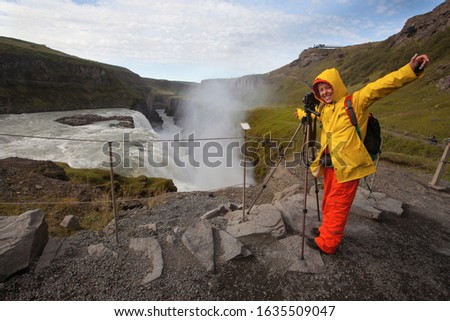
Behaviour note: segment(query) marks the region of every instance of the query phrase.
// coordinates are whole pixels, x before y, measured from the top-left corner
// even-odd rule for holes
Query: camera
[[[303,98],[303,102],[304,106],[308,108],[309,109],[314,109],[314,107],[320,103],[315,97],[313,92],[308,92]]]
[[[317,116],[321,116],[320,115],[314,108],[320,104],[320,101],[316,99],[313,92],[308,92],[303,98],[304,110],[307,114],[308,115],[313,114]]]

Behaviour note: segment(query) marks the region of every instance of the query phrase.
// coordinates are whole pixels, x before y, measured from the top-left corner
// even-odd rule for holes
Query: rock
[[[228,212],[227,208],[223,205],[222,205],[217,208],[210,211],[201,216],[201,219],[211,219],[218,216],[225,214]]]
[[[243,208],[243,204],[240,204],[230,203],[228,207],[230,211],[242,210]]]
[[[449,1],[442,1],[442,3],[433,9],[433,11],[429,13],[415,16],[408,19],[404,25],[401,31],[387,39],[391,44],[391,47],[399,46],[409,42],[412,39],[417,42],[424,41],[430,38],[438,32],[447,30],[450,25],[448,15],[449,17]]]
[[[78,218],[76,216],[72,215],[67,215],[60,224],[63,227],[73,230],[77,230],[81,229]]]
[[[300,194],[297,194],[276,200],[274,206],[279,210],[281,214],[286,227],[293,231],[298,232],[303,231],[303,219],[304,197],[304,193]],[[307,208],[306,218],[308,222],[312,220],[318,220],[317,209],[317,205],[316,198],[308,195],[307,198],[306,210]],[[320,206],[321,202],[319,202],[319,210],[322,211]]]
[[[59,238],[50,237],[42,253],[36,266],[35,271],[38,271],[47,267],[51,265],[53,261],[60,257],[64,256],[65,253],[78,249],[83,238],[80,234],[76,234],[69,237],[58,239]]]
[[[107,117],[99,115],[91,114],[79,114],[71,116],[63,117],[54,120],[60,123],[71,126],[83,126],[100,122],[115,120],[125,123],[127,128],[134,128],[134,119],[130,116],[115,116]]]
[[[251,253],[241,242],[229,234],[222,230],[219,230],[217,234],[218,240],[219,248],[216,255],[217,263],[221,263],[229,261],[236,258],[248,257]]]
[[[174,244],[176,239],[174,235],[167,235],[166,238],[166,242],[170,244]]]
[[[88,254],[91,256],[95,256],[99,257],[104,256],[112,256],[117,259],[118,257],[118,253],[106,247],[103,243],[98,243],[100,244],[90,245],[89,244],[88,250]]]
[[[350,212],[352,214],[376,220],[381,220],[382,211],[378,210],[368,203],[367,201],[363,200],[359,200],[355,199],[352,205]]]
[[[111,235],[115,233],[115,219],[113,219],[104,227],[103,232],[107,235]]]
[[[286,247],[286,251],[292,255],[290,258],[292,264],[288,267],[288,271],[304,272],[315,273],[326,273],[326,268],[322,258],[320,252],[312,249],[305,245],[304,246],[304,260],[301,259],[302,245],[302,236],[291,236],[280,240],[281,243]]]
[[[383,193],[374,192],[371,196],[369,191],[360,187],[357,191],[354,201],[351,208],[350,213],[356,215],[372,219],[379,220],[382,218],[383,213],[391,213],[400,216],[403,214],[402,202],[388,197]],[[281,211],[284,222],[287,226],[295,231],[300,231],[301,216],[304,204],[303,205],[304,194],[296,194],[292,196],[289,196],[289,191],[283,193],[287,197],[274,198],[275,202],[274,205]],[[317,217],[317,207],[315,189],[313,186],[309,192],[307,200],[307,217]],[[322,211],[321,207],[323,196],[323,190],[320,190],[318,194],[319,200],[319,210]]]
[[[39,209],[26,212],[18,216],[10,217],[6,217],[0,216],[0,283],[13,274],[28,267],[33,260],[40,256],[48,240],[48,226],[46,222],[44,213]]]
[[[356,198],[361,199],[359,200],[364,200],[373,207],[385,213],[396,214],[394,215],[401,216],[403,213],[403,202],[387,197],[385,193],[373,192],[371,196],[369,191],[365,189],[359,189]]]
[[[315,63],[322,60],[326,58],[331,54],[331,50],[322,49],[310,48],[301,52],[298,59],[294,61],[295,65],[299,65],[301,67],[305,67],[313,63]]]
[[[143,203],[141,201],[137,200],[121,200],[119,204],[120,209],[125,210],[131,210],[137,208],[141,208],[143,207]]]
[[[450,75],[444,77],[439,79],[436,83],[436,87],[441,91],[448,92],[450,92]]]
[[[272,202],[272,203],[274,206],[277,202],[299,193],[300,191],[300,184],[295,184],[290,187],[280,192],[275,193]]]
[[[157,228],[156,223],[148,223],[150,224],[142,225],[138,226],[138,228],[145,229],[147,229],[153,232],[156,232],[157,230]]]
[[[202,265],[206,267],[207,271],[213,272],[215,267],[214,264],[214,245],[213,232],[212,227],[209,222],[205,220],[201,220],[201,221],[190,227],[185,232],[182,237],[182,242],[191,253],[199,260]]]
[[[263,260],[272,271],[279,271],[283,274],[287,272],[310,273],[324,273],[326,270],[325,265],[322,259],[320,252],[311,249],[305,245],[304,247],[303,260],[302,257],[302,237],[297,235],[290,235],[285,238],[277,240],[272,238],[271,240],[257,239],[251,241],[264,246],[259,246],[258,252],[264,254]]]
[[[229,212],[226,216],[228,220],[227,232],[231,235],[237,238],[257,234],[265,234],[270,235],[276,238],[280,238],[286,236],[286,230],[280,211],[275,206],[268,204],[263,204],[254,207],[252,211],[247,216],[248,221],[242,222],[242,211]]]
[[[151,265],[149,272],[142,281],[142,284],[146,284],[160,277],[162,273],[163,269],[163,262],[162,251],[161,247],[159,243],[156,239],[152,238],[131,238],[129,248],[133,250],[138,252],[142,252],[150,259]]]
[[[64,237],[63,239],[59,239],[52,237],[50,237],[40,257],[37,265],[36,266],[35,271],[38,271],[51,265],[51,264],[58,255],[60,249],[64,241]]]
[[[381,220],[383,213],[388,213],[400,216],[403,214],[402,202],[388,197],[383,193],[373,192],[372,194],[366,189],[359,188],[357,192],[351,209],[351,213],[361,216],[377,220]]]

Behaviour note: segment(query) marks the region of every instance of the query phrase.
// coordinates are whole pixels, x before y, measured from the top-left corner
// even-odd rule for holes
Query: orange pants
[[[357,188],[359,183],[359,179],[342,183],[338,183],[335,173],[333,168],[325,168],[324,179],[324,192],[322,204],[323,219],[321,227],[319,228],[320,236],[314,239],[324,253],[331,254],[335,252],[344,235],[344,231],[350,209],[356,194]]]

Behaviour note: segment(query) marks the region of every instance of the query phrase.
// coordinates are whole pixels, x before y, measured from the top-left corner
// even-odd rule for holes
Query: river
[[[241,156],[240,151],[241,139],[219,140],[215,139],[210,141],[204,137],[197,137],[193,134],[187,134],[160,110],[159,112],[164,121],[162,130],[156,132],[145,117],[139,112],[127,109],[96,109],[92,110],[78,110],[74,111],[0,115],[0,158],[16,157],[40,160],[50,160],[56,162],[63,162],[74,168],[100,168],[109,169],[108,142],[113,142],[112,149],[115,172],[129,176],[144,175],[150,177],[161,177],[173,180],[179,191],[212,190],[235,185],[242,185],[243,169],[240,163]],[[120,127],[118,120],[103,121],[81,126],[72,126],[59,123],[56,119],[82,114],[93,114],[106,117],[117,116],[133,116],[135,129]],[[246,182],[253,182],[250,174]],[[191,141],[183,141],[184,138],[191,138]]]

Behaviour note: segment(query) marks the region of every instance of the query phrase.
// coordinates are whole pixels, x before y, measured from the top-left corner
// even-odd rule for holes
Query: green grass
[[[442,97],[435,86],[426,84],[426,79],[421,79],[383,99],[373,105],[372,110],[386,129],[402,133],[406,133],[424,139],[433,134],[440,141],[450,136],[449,128],[450,120],[450,101]]]
[[[264,137],[270,134],[272,138],[282,141],[283,140],[289,140],[299,124],[299,120],[294,115],[297,109],[294,105],[283,105],[279,106],[262,107],[252,111],[248,115],[249,121],[251,125],[251,129],[248,134],[251,136]]]
[[[170,179],[158,178],[152,178],[144,176],[132,177],[128,177],[115,174],[114,179],[117,197],[133,197],[137,198],[142,197],[150,197],[168,192],[176,192],[177,188]],[[93,185],[109,192],[111,188],[111,184],[110,171],[98,169],[76,169],[70,167],[66,164],[60,162],[59,166],[63,168],[72,182],[76,183]]]
[[[278,151],[284,151],[288,143],[301,122],[293,115],[297,107],[290,105],[263,107],[250,111],[247,116],[247,120],[251,126],[249,133],[249,141],[257,142],[257,147],[256,154],[252,153],[256,165],[255,170],[256,177],[259,181],[266,175],[269,169],[265,164],[272,162],[276,162],[278,158]],[[286,158],[287,160],[292,151],[300,149],[299,148],[303,133],[298,133],[294,141],[293,148],[288,151]],[[263,142],[269,141],[276,142],[278,150],[275,149],[269,150],[271,148]]]

